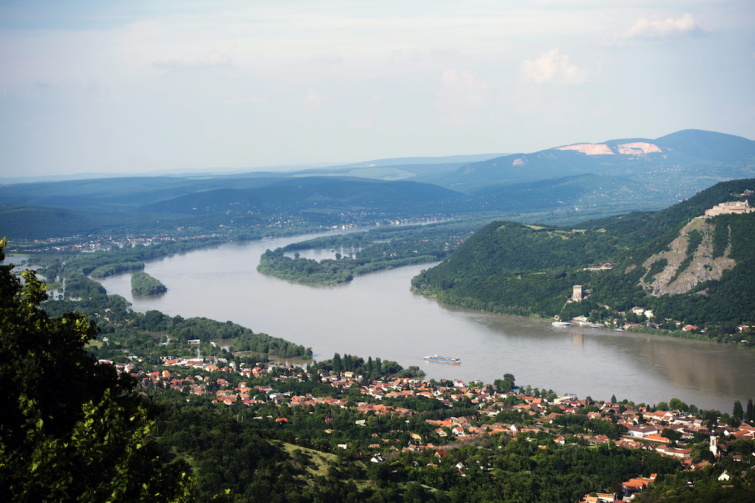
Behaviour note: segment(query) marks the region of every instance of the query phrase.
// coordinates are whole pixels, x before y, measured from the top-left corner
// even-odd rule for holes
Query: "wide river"
[[[651,404],[677,397],[702,409],[715,409],[731,413],[734,400],[745,402],[755,395],[755,351],[726,345],[574,326],[554,328],[549,322],[456,309],[410,293],[410,279],[429,265],[405,267],[358,277],[349,284],[333,287],[302,286],[259,274],[256,270],[261,253],[304,238],[299,237],[235,244],[200,250],[148,263],[145,270],[168,286],[168,293],[158,298],[133,298],[130,293],[130,275],[112,277],[102,281],[109,293],[118,293],[132,302],[135,311],[156,309],[170,315],[201,316],[221,321],[230,321],[313,348],[316,359],[329,359],[337,352],[396,361],[405,367],[416,364],[426,372],[428,378],[447,378],[490,383],[508,373],[514,374],[518,384],[606,400],[612,397]],[[431,353],[462,358],[461,366],[424,362],[423,357]]]

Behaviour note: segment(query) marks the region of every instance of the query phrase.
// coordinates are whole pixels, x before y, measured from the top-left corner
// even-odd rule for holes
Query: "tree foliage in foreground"
[[[95,337],[97,329],[85,316],[71,313],[52,319],[39,306],[46,297],[44,285],[31,270],[22,272],[23,281],[12,273],[12,265],[1,265],[0,270],[0,420],[0,493],[15,502],[69,501],[188,501],[191,486],[187,466],[181,462],[165,464],[152,432],[156,410],[134,392],[135,381],[126,375],[118,375],[112,366],[99,364],[83,347]],[[0,244],[0,260],[4,259],[5,239]]]

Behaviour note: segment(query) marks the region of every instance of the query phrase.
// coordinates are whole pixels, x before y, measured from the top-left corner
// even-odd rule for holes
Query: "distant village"
[[[149,246],[161,243],[199,240],[226,237],[225,233],[199,233],[179,237],[172,235],[155,235],[145,236],[137,235],[115,236],[77,236],[31,240],[23,246],[23,253],[70,252],[92,253],[98,251],[106,251],[117,248],[128,248],[138,246]],[[9,252],[16,252],[21,250],[8,246]],[[184,230],[179,227],[179,231]]]
[[[205,240],[210,239],[230,239],[237,228],[230,225],[219,224],[216,231],[200,231],[196,228],[176,227],[175,232],[144,235],[131,234],[125,235],[93,235],[85,236],[79,235],[53,238],[24,240],[18,239],[8,245],[7,252],[12,253],[29,253],[74,252],[90,253],[121,248],[129,248],[139,246],[149,246],[162,243]],[[430,223],[450,222],[451,218],[434,217],[432,218],[408,218],[380,219],[361,223],[347,223],[322,227],[321,231],[356,229],[360,227],[379,227],[384,225],[395,226],[423,225]],[[262,228],[275,229],[283,229],[295,224],[292,219],[284,217],[272,218]]]

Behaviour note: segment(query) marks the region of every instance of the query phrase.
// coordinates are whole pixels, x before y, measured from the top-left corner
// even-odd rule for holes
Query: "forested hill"
[[[559,313],[573,285],[583,283],[589,278],[589,274],[578,270],[591,264],[607,262],[617,250],[601,231],[525,225],[511,222],[493,222],[474,234],[440,265],[423,272],[412,280],[412,288],[419,293],[436,297],[443,302],[464,307],[511,314],[552,316]]]
[[[663,211],[635,213],[586,223],[578,228],[562,228],[495,222],[478,231],[441,264],[413,278],[413,289],[448,303],[476,309],[526,315],[573,317],[584,314],[596,322],[612,319],[636,306],[653,311],[655,321],[669,319],[731,332],[733,325],[755,321],[755,214],[732,214],[703,218],[705,210],[723,202],[746,200],[755,188],[755,179],[723,182]],[[568,302],[576,284],[582,285],[588,296],[580,302]],[[596,271],[595,266],[609,263],[616,267]]]

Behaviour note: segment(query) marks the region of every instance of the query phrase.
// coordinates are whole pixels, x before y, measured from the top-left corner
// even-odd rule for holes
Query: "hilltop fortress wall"
[[[751,208],[748,199],[744,201],[725,202],[717,205],[710,209],[705,209],[705,216],[710,217],[723,214],[728,214],[733,213],[737,214],[750,213],[755,211],[755,208]]]

